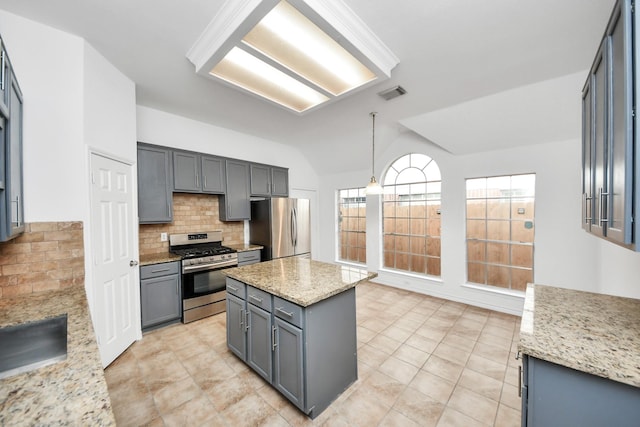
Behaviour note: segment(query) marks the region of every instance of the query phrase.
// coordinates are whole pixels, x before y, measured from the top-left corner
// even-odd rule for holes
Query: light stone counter
[[[352,267],[315,261],[305,257],[289,257],[225,270],[223,274],[299,305],[305,307],[355,287],[359,283],[374,278],[378,274]]]
[[[238,252],[245,252],[255,250],[259,250],[263,249],[263,246],[259,245],[251,244],[231,244],[225,245],[227,244],[223,245],[233,249],[234,249]]]
[[[20,297],[0,299],[0,327],[8,326],[68,314],[67,358],[63,361],[31,371],[0,380],[0,426],[65,425],[94,425],[107,426],[116,425],[88,308],[84,287],[77,286],[63,290],[39,293]]]
[[[527,289],[520,333],[519,350],[525,354],[560,365],[637,387],[640,387],[640,300],[532,284]]]
[[[170,262],[177,261],[181,261],[181,257],[172,253],[166,252],[159,253],[142,255],[140,257],[140,266],[144,266],[149,265]]]

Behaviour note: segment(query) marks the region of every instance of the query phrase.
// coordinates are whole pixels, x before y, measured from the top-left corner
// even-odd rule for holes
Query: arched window
[[[437,276],[441,275],[441,246],[440,241],[441,219],[441,175],[437,163],[427,155],[412,152],[396,160],[387,171],[384,177],[383,216],[384,267],[412,272],[413,273]]]

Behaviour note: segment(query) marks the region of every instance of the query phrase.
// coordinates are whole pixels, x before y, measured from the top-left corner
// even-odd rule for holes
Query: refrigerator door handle
[[[294,240],[294,247],[297,247],[298,237],[298,223],[297,210],[295,207],[293,211],[294,215],[294,223],[295,221],[294,228],[294,233],[295,231]]]
[[[290,214],[290,239],[292,246],[296,247],[295,246],[294,239],[295,226],[294,215],[294,211],[295,210],[291,209]]]

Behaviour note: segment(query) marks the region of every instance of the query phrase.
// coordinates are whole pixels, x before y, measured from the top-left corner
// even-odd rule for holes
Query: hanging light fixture
[[[372,118],[372,175],[370,181],[365,190],[366,195],[377,195],[382,194],[382,188],[375,178],[375,170],[374,172],[375,164],[375,122],[376,112],[371,112],[370,115]]]

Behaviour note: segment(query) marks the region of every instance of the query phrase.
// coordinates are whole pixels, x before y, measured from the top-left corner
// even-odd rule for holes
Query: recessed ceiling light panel
[[[298,113],[307,112],[374,83],[389,78],[391,71],[398,63],[397,59],[347,6],[339,0],[228,0],[223,7],[188,53],[187,57],[195,65],[197,74],[219,79]]]

